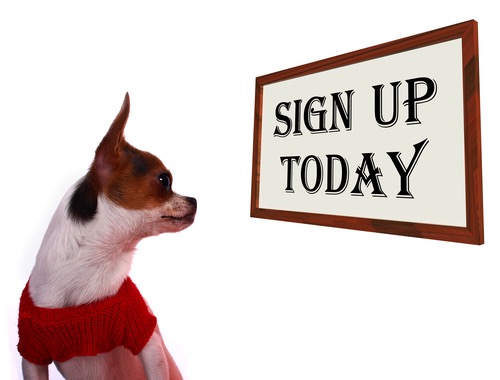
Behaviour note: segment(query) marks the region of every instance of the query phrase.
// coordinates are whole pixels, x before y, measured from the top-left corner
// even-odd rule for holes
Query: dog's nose
[[[197,206],[197,200],[195,198],[191,197],[186,197],[187,202],[192,205],[192,206],[196,208]]]

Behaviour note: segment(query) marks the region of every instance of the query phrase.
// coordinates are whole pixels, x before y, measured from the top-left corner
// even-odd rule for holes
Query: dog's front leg
[[[148,380],[170,380],[169,371],[169,364],[163,348],[162,337],[155,331],[146,345],[139,354],[139,357],[142,363],[146,376]]]
[[[23,358],[22,360],[22,364],[23,378],[26,380],[48,380],[48,365],[38,365],[34,364]]]

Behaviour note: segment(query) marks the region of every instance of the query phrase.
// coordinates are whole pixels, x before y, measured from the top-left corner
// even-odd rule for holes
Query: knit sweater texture
[[[147,305],[135,284],[128,277],[121,286],[116,295],[90,304],[63,308],[45,308],[35,306],[29,292],[29,280],[21,296],[18,327],[19,331],[19,339],[18,350],[22,357],[35,364],[42,365],[48,365],[53,361],[64,362],[76,356],[94,356],[98,354],[108,352],[119,346],[123,346],[131,351],[135,355],[139,354],[149,340],[153,333],[157,323],[156,317],[150,313]]]

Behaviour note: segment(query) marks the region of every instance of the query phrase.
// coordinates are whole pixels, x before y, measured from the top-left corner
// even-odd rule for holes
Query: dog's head
[[[81,223],[89,222],[100,216],[101,208],[112,208],[130,211],[130,213],[116,212],[118,218],[126,218],[133,215],[134,221],[115,220],[109,222],[118,224],[126,222],[137,230],[129,233],[135,233],[141,237],[151,236],[166,232],[175,232],[183,230],[193,223],[197,208],[196,199],[179,195],[172,190],[172,176],[170,172],[156,156],[148,152],[137,149],[124,140],[124,129],[128,118],[130,107],[130,100],[127,92],[122,106],[111,126],[96,150],[94,160],[87,174],[77,186],[70,199],[68,209],[69,214],[74,221]]]

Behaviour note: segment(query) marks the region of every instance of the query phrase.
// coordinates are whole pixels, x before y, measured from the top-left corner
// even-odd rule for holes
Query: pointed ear
[[[121,108],[110,127],[108,131],[97,148],[93,165],[93,170],[95,168],[98,180],[101,184],[105,184],[111,173],[118,163],[121,150],[126,144],[124,136],[124,129],[128,119],[130,108],[130,100],[128,92],[127,92]]]
[[[124,139],[124,130],[126,123],[128,119],[130,108],[130,100],[128,92],[127,92],[121,108],[110,127],[107,133],[104,137],[97,149],[96,154],[104,153],[105,155],[112,154],[118,154],[120,145]]]

